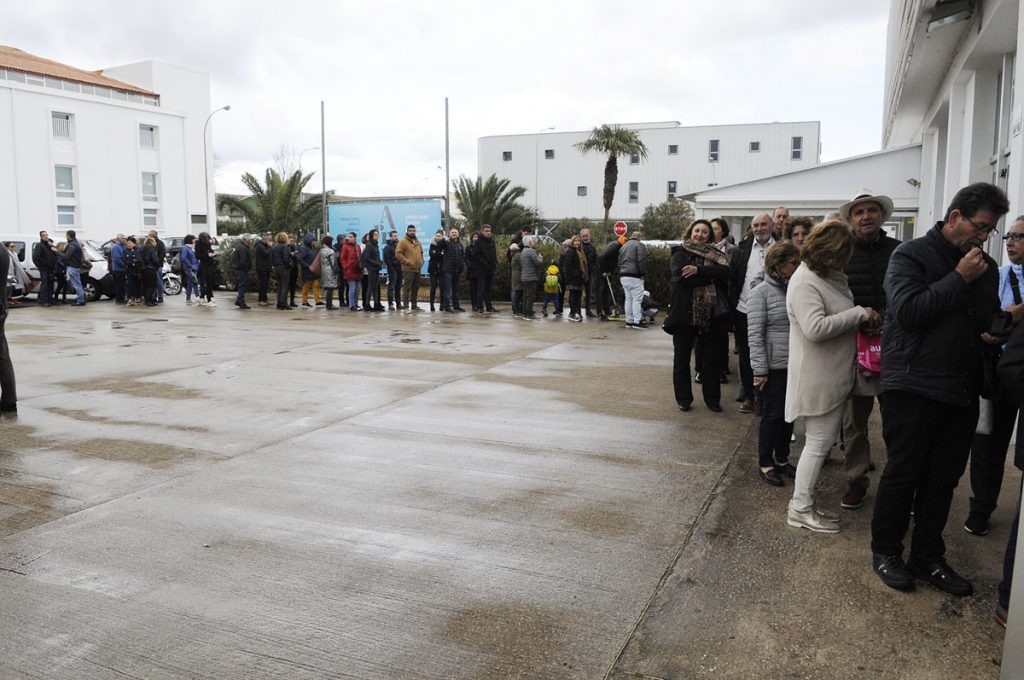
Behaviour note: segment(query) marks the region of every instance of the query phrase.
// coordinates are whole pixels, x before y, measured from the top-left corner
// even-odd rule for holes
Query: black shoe
[[[759,469],[759,477],[765,482],[771,485],[779,487],[785,486],[782,478],[775,469],[773,469],[766,471]]]
[[[964,529],[967,533],[978,536],[984,536],[989,533],[988,522],[988,517],[977,511],[971,511],[967,519],[964,524]]]
[[[872,561],[873,569],[883,583],[892,588],[905,591],[914,589],[914,580],[912,574],[900,555],[884,555],[873,552]]]
[[[973,594],[974,590],[970,581],[957,574],[942,558],[926,563],[919,563],[911,559],[909,569],[914,576],[931,584],[944,592],[957,596],[969,596]]]
[[[692,402],[680,402],[676,405],[678,405],[679,410],[685,412],[689,412],[692,408]]]
[[[787,477],[791,479],[795,479],[796,473],[796,468],[790,463],[786,462],[775,466],[775,470],[782,476]]]
[[[244,304],[238,305],[239,309],[244,310],[249,310],[252,308],[248,305],[243,303]]]
[[[4,413],[13,414],[17,413],[17,404],[0,404],[0,413]]]
[[[702,384],[703,381],[701,373],[698,371],[699,372],[695,372],[693,380],[695,384]]]
[[[454,309],[453,307],[453,311],[457,313],[464,313],[467,311],[463,308],[459,307],[455,307]]]
[[[717,402],[706,402],[708,409],[714,412],[722,412],[723,410],[722,406]]]
[[[741,390],[741,391],[734,401],[738,402],[744,402],[749,400],[745,392]]]

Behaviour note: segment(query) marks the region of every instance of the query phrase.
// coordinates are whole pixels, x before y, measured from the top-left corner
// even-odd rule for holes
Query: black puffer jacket
[[[481,275],[492,275],[496,272],[497,264],[496,246],[493,238],[486,237],[481,234],[476,245],[477,260],[479,267],[478,273]]]
[[[853,253],[849,262],[844,269],[850,289],[853,294],[855,305],[872,308],[882,313],[886,305],[884,286],[886,271],[893,251],[900,245],[899,241],[885,234],[884,230],[880,230],[877,239],[870,243],[855,239]]]
[[[922,237],[903,243],[895,249],[889,263],[885,284],[888,303],[884,321],[880,391],[902,390],[944,403],[967,406],[978,397],[981,386],[983,345],[980,335],[991,327],[994,316],[999,310],[997,265],[988,255],[983,256],[989,268],[983,276],[968,285],[955,269],[964,253],[948,243],[942,234],[940,222]]]
[[[465,267],[465,249],[461,240],[455,240],[447,239],[442,242],[443,248],[443,262],[442,269],[446,272],[460,273]]]
[[[272,250],[273,246],[261,240],[256,242],[253,249],[255,258],[255,267],[258,272],[268,272],[273,269],[272,256]]]

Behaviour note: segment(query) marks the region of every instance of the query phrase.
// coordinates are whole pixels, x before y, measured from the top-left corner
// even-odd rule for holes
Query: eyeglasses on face
[[[1009,233],[1003,236],[1003,239],[1008,241],[1017,242],[1024,240],[1024,232],[1012,232],[1014,233]]]
[[[996,231],[998,225],[992,225],[978,224],[973,220],[964,216],[963,219],[970,223],[975,230],[979,233],[986,234],[990,234]]]

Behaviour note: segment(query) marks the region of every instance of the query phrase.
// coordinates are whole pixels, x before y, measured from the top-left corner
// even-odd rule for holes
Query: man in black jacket
[[[600,285],[604,285],[604,278],[598,275],[598,254],[596,248],[592,242],[590,229],[585,228],[580,231],[580,236],[582,244],[582,250],[587,260],[589,276],[589,280],[584,287],[584,307],[585,313],[588,318],[595,316],[592,306],[592,299],[597,299]]]
[[[887,586],[903,590],[913,589],[915,576],[957,597],[973,594],[973,586],[944,561],[945,547],[942,537],[955,487],[964,471],[979,413],[978,398],[984,387],[983,347],[1001,343],[988,332],[999,309],[997,264],[980,249],[1008,209],[1007,197],[998,187],[980,182],[961,189],[954,197],[943,220],[923,236],[899,245],[890,260],[885,283],[888,304],[884,321],[880,391],[883,434],[889,457],[879,483],[872,522],[872,558],[874,571]],[[903,562],[903,541],[914,512],[909,561]]]
[[[448,239],[442,241],[442,311],[452,313],[466,311],[460,306],[459,293],[460,280],[465,267],[465,256],[464,247],[457,228],[451,228]]]
[[[81,279],[81,272],[84,256],[82,247],[78,241],[74,230],[66,230],[66,248],[61,258],[66,268],[69,285],[76,294],[76,302],[70,306],[82,306],[86,304],[85,291]]]
[[[17,414],[17,405],[15,375],[5,334],[5,323],[8,315],[7,292],[7,282],[10,265],[10,255],[6,248],[0,247],[0,414]]]
[[[730,304],[734,310],[735,338],[738,351],[738,360],[741,388],[737,401],[741,401],[740,413],[752,413],[754,409],[754,400],[753,373],[750,365],[746,303],[753,281],[763,270],[764,255],[775,241],[772,235],[773,218],[764,212],[755,216],[751,224],[751,235],[741,241],[737,246],[730,260],[729,296]]]
[[[159,266],[156,271],[157,280],[156,295],[156,300],[159,304],[163,302],[164,286],[164,276],[163,267],[166,262],[166,244],[160,239],[157,230],[150,230],[148,236],[153,238],[156,242],[156,248],[159,261]]]
[[[597,314],[600,321],[608,321],[608,317],[613,315],[612,304],[613,292],[611,278],[617,271],[617,265],[618,253],[625,240],[624,238],[614,240],[607,244],[598,257],[598,268],[596,301]]]
[[[51,306],[53,301],[54,279],[54,270],[56,263],[56,256],[46,231],[39,231],[40,241],[33,246],[33,262],[40,274],[40,287],[38,293],[38,299],[40,306]]]
[[[235,271],[238,289],[235,304],[239,308],[245,310],[250,309],[245,300],[253,259],[250,248],[251,238],[250,234],[242,234],[232,254],[232,264]]]
[[[497,265],[496,245],[492,237],[492,230],[490,226],[485,224],[481,229],[477,244],[477,255],[479,267],[478,274],[477,298],[474,305],[480,313],[488,312],[492,313],[496,311],[492,304],[492,294]]]
[[[402,275],[401,264],[397,258],[396,251],[398,240],[398,231],[390,231],[383,250],[383,258],[388,278],[387,291],[388,309],[394,309],[396,304],[401,311]]]
[[[269,290],[270,275],[273,269],[272,258],[272,234],[268,232],[263,234],[262,240],[255,243],[254,248],[254,257],[255,267],[258,278],[258,303],[261,307],[270,305],[268,296]]]
[[[860,189],[852,200],[840,206],[840,214],[849,225],[854,237],[853,254],[844,270],[856,305],[873,308],[883,317],[886,304],[884,281],[890,257],[900,242],[884,233],[881,226],[893,212],[893,201],[887,196],[874,194],[869,189]],[[868,424],[878,390],[878,378],[865,377],[858,370],[854,391],[848,400],[844,415],[845,469],[848,487],[841,500],[841,507],[854,510],[861,506],[869,485],[867,474],[871,466]]]

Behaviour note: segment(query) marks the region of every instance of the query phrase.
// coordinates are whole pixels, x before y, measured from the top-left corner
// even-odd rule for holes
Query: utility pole
[[[445,97],[445,191],[444,195],[445,215],[445,231],[449,232],[451,228],[451,221],[449,201],[450,191],[450,181],[449,168],[450,158],[449,135],[449,110],[448,97]]]
[[[322,204],[323,220],[322,224],[323,230],[321,234],[321,238],[328,233],[328,212],[326,188],[326,173],[325,169],[326,165],[325,125],[325,113],[324,102],[322,99],[321,104],[321,153],[322,169],[321,173],[322,177]]]

